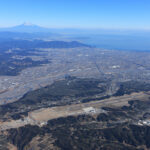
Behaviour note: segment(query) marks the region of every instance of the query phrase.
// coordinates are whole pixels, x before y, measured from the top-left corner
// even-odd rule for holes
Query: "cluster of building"
[[[150,120],[139,120],[138,123],[138,125],[142,125],[141,126],[145,125],[150,126]]]

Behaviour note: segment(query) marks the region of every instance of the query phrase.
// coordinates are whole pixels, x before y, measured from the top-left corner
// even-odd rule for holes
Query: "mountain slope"
[[[35,25],[29,24],[20,24],[22,25],[18,25],[13,27],[5,28],[1,28],[0,31],[4,31],[17,32],[25,32],[29,33],[38,32],[50,32],[53,30],[46,28]]]
[[[28,48],[68,48],[83,47],[90,47],[90,46],[76,41],[72,41],[68,42],[64,41],[51,41],[35,40],[30,41],[28,40],[7,40],[9,41],[0,42],[0,49],[4,49],[19,48],[25,49]]]

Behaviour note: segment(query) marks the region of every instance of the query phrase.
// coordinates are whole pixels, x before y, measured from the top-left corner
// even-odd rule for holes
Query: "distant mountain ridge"
[[[4,28],[0,28],[0,32],[12,32],[27,33],[50,33],[65,34],[74,34],[83,33],[87,33],[88,30],[81,29],[75,28],[48,28],[32,24],[28,23],[23,23],[23,24],[11,27]]]
[[[15,32],[24,32],[28,33],[39,32],[51,32],[52,30],[48,28],[41,27],[37,25],[24,23],[24,24],[19,25],[12,27],[4,28],[0,28],[0,31],[4,31]]]
[[[27,32],[18,32],[4,31],[0,31],[0,40],[11,39],[35,39],[48,38],[52,38],[61,37],[61,34],[46,32],[35,32],[31,33]]]
[[[68,48],[83,47],[90,47],[90,46],[76,41],[72,41],[68,42],[64,41],[51,41],[35,40],[30,41],[32,40],[7,40],[9,41],[4,41],[0,42],[0,49],[6,49],[17,48],[26,49],[30,48],[28,49],[33,48]]]

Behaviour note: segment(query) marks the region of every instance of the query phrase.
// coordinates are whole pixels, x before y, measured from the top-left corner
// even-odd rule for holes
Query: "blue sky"
[[[150,0],[0,0],[0,27],[15,26],[13,25],[21,24],[24,22],[31,22],[31,23],[47,27],[65,28],[107,28],[116,29],[120,28],[133,29],[150,29]]]

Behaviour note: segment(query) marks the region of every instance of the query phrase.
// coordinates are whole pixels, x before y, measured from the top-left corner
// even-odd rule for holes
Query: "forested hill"
[[[64,41],[49,41],[35,40],[31,41],[27,40],[8,40],[10,41],[6,41],[0,42],[0,48],[6,48],[4,49],[9,48],[7,49],[14,48],[24,48],[22,49],[29,48],[68,48],[83,47],[89,47],[91,46],[75,41],[68,42]]]

